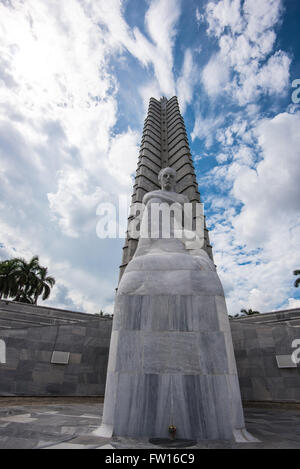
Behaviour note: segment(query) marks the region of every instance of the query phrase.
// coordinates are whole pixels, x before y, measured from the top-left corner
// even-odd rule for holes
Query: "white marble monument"
[[[175,215],[171,224],[170,237],[165,237],[162,228],[162,219],[158,222],[151,218],[151,209],[159,204],[176,205],[181,211],[188,198],[176,192],[176,172],[170,168],[164,168],[159,174],[161,189],[146,193],[143,201],[146,207],[143,216],[139,241],[135,254],[127,266],[118,288],[115,305],[106,387],[103,419],[101,427],[96,433],[102,436],[155,437],[164,438],[170,436],[170,429],[176,427],[176,438],[204,440],[222,440],[251,441],[251,436],[246,432],[230,329],[223,289],[212,260],[202,248],[201,233],[195,233],[192,240],[190,231],[183,230],[181,236],[175,236],[178,225],[174,224]],[[152,230],[149,237],[149,226]]]

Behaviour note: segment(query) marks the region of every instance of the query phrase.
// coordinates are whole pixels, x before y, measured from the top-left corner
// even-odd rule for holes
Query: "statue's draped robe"
[[[144,197],[143,201],[145,208],[142,218],[139,241],[134,258],[144,255],[162,254],[171,255],[172,252],[195,256],[200,269],[205,270],[215,270],[215,266],[203,248],[204,232],[200,238],[198,233],[191,230],[191,222],[188,227],[182,225],[185,219],[184,212],[184,204],[189,204],[188,197],[171,191],[158,190],[147,193]],[[154,205],[156,205],[157,211],[164,205],[172,209],[169,213],[172,218],[166,225],[164,230],[162,219],[155,216],[156,212]],[[168,211],[160,211],[168,216]],[[169,226],[172,229],[168,230]]]

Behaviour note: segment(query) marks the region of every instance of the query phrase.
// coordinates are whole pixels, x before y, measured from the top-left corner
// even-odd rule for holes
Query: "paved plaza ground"
[[[135,440],[128,438],[114,437],[110,439],[100,438],[91,433],[100,426],[103,407],[103,400],[99,398],[0,398],[0,449],[21,449],[25,448],[48,449],[131,449],[145,448],[155,450],[161,449],[163,446],[155,446],[146,439]],[[300,448],[300,406],[260,406],[248,406],[244,408],[247,429],[252,435],[259,439],[259,443],[240,444],[228,442],[199,442],[188,449],[243,448],[251,449],[258,448]]]

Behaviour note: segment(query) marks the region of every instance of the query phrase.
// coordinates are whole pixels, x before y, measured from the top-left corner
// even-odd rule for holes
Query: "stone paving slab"
[[[0,449],[25,449],[29,448],[52,449],[160,449],[164,447],[152,445],[147,439],[137,439],[114,437],[110,439],[95,436],[91,433],[100,426],[103,403],[98,401],[91,402],[88,398],[73,402],[69,400],[59,402],[55,401],[47,402],[37,399],[29,403],[19,398],[14,402],[11,398],[7,407],[0,398]],[[247,430],[261,442],[243,444],[224,441],[202,441],[188,448],[188,450],[199,449],[236,448],[240,449],[273,448],[300,448],[300,411],[299,406],[294,408],[273,408],[269,406],[263,407],[248,407],[244,408]]]

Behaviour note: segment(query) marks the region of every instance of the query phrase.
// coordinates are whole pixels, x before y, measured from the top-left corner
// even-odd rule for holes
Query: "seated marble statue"
[[[203,248],[204,232],[200,233],[192,230],[191,224],[186,223],[186,217],[185,204],[189,204],[191,209],[187,196],[180,194],[176,192],[176,171],[168,167],[161,170],[158,176],[158,179],[161,186],[161,190],[157,190],[146,193],[143,199],[143,203],[145,207],[142,218],[139,241],[134,258],[141,256],[171,254],[171,253],[182,254],[196,257],[200,270],[215,270],[215,266]],[[190,218],[192,218],[192,212],[190,211]]]

